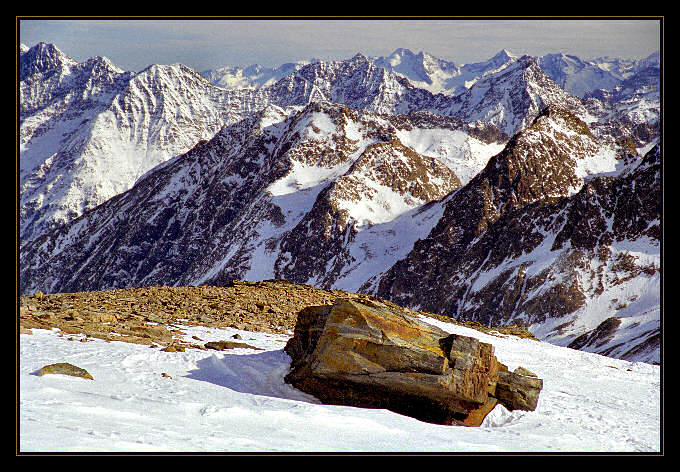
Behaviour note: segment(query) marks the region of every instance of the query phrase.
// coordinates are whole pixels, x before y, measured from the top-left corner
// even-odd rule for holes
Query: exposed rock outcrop
[[[499,401],[509,409],[535,410],[542,383],[540,379],[521,374],[529,371],[507,372],[507,368],[496,360],[493,346],[470,337],[447,333],[410,315],[405,311],[394,310],[379,301],[339,299],[331,306],[314,306],[306,308],[299,313],[294,335],[284,349],[292,357],[291,370],[284,380],[297,388],[315,396],[325,403],[371,408],[384,408],[431,423],[478,426]]]
[[[94,380],[91,374],[86,370],[76,366],[69,363],[56,363],[54,364],[47,365],[38,370],[35,375],[40,376],[51,374],[58,374],[71,376],[85,378],[85,379]]]

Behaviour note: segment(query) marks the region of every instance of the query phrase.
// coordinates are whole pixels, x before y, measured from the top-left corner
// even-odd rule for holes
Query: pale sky
[[[421,51],[460,64],[487,60],[503,48],[515,54],[541,55],[560,52],[588,59],[604,56],[624,58],[643,58],[660,49],[660,19],[626,19],[483,19],[316,19],[144,19],[140,20],[125,18],[96,20],[88,19],[34,19],[19,17],[19,41],[30,47],[41,41],[55,44],[63,52],[79,61],[95,56],[106,56],[121,69],[138,71],[151,64],[182,63],[198,71],[225,66],[260,64],[269,68],[283,63],[314,58],[325,60],[347,59],[360,52],[368,56],[387,56],[398,48],[405,48],[417,53]]]

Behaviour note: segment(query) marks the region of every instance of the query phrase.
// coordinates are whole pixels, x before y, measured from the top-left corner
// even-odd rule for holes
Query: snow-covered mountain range
[[[116,68],[105,58],[94,58],[79,64],[50,44],[40,43],[29,49],[22,48],[20,82],[20,232],[22,241],[69,221],[129,188],[146,172],[170,158],[186,152],[201,140],[212,138],[224,125],[232,124],[272,104],[284,107],[305,105],[315,101],[328,101],[380,113],[392,113],[425,110],[439,106],[430,93],[412,86],[407,81],[374,65],[361,53],[350,60],[331,63],[312,63],[269,87],[256,90],[242,89],[228,91],[214,86],[194,71],[180,64],[168,66],[153,65],[137,73],[124,72]]]
[[[292,63],[286,63],[276,67],[266,67],[256,64],[238,67],[232,66],[228,66],[202,71],[201,75],[207,79],[213,85],[226,89],[259,89],[273,84],[313,61],[300,61]]]
[[[425,110],[470,121],[481,120],[497,125],[509,136],[531,121],[543,106],[558,102],[587,116],[595,131],[619,139],[624,127],[626,134],[636,136],[634,145],[641,147],[653,139],[658,122],[658,90],[631,99],[628,85],[609,93],[623,98],[591,99],[584,105],[552,82],[529,57],[519,58],[503,51],[487,62],[464,66],[456,77],[464,77],[470,87],[455,97],[433,94],[406,79],[397,58],[414,60],[414,55],[406,50],[398,50],[388,59],[372,60],[360,54],[347,61],[300,63],[276,68],[282,74],[292,68],[298,70],[264,88],[226,90],[214,86],[190,69],[179,64],[169,66],[153,65],[137,73],[121,71],[104,57],[92,58],[80,64],[50,44],[40,43],[30,49],[22,45],[20,52],[20,234],[23,241],[75,218],[87,210],[128,189],[146,172],[169,158],[187,151],[200,140],[211,138],[223,125],[233,123],[271,104],[282,106],[303,106],[312,101],[327,101],[379,113],[403,113]],[[418,57],[426,64],[444,64],[420,53]],[[391,64],[392,72],[384,68],[385,64]]]
[[[488,323],[523,322],[544,340],[632,360],[659,361],[660,337],[661,156],[658,57],[636,62],[611,60],[579,61],[570,56],[519,57],[503,51],[487,62],[462,66],[400,49],[387,58],[369,58],[361,54],[343,61],[290,64],[291,73],[256,71],[261,77],[237,89],[226,75],[202,75],[182,65],[153,65],[137,73],[121,71],[103,57],[79,63],[47,43],[20,49],[20,293],[97,290],[130,286],[220,284],[236,279],[282,278],[323,287],[369,292],[409,306]],[[583,88],[583,99],[562,87]]]
[[[475,63],[459,64],[422,52],[415,53],[408,49],[399,48],[389,55],[370,58],[376,65],[407,79],[414,85],[436,94],[457,95],[464,92],[486,75],[495,73],[522,57],[504,49],[488,60]],[[649,68],[656,69],[660,68],[660,54],[656,52],[646,58],[639,60],[628,60],[606,57],[584,60],[572,55],[561,53],[552,53],[534,58],[545,73],[566,91],[581,98],[600,89],[612,90]],[[277,67],[264,67],[257,64],[238,67],[227,66],[203,71],[200,73],[214,85],[229,89],[247,88],[256,89],[270,85],[306,65],[319,60],[310,60],[283,64]]]

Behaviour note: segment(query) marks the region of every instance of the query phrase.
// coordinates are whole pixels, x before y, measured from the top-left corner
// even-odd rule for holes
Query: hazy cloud
[[[349,58],[358,52],[371,56],[388,55],[400,46],[416,52],[424,51],[438,57],[460,63],[476,62],[488,59],[503,48],[517,54],[541,55],[552,52],[562,52],[576,55],[585,59],[608,55],[623,58],[642,58],[660,49],[660,21],[653,19],[631,20],[553,20],[541,19],[519,20],[410,20],[178,20],[170,19],[148,20],[38,20],[26,19],[20,21],[20,42],[30,46],[40,41],[51,42],[78,61],[97,55],[106,56],[120,67],[129,70],[139,70],[152,63],[167,64],[181,62],[199,71],[226,65],[248,65],[256,63],[268,66],[299,60],[314,58],[333,60]]]

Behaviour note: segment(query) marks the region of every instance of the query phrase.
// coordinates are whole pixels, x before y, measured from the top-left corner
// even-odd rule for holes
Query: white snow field
[[[159,453],[188,452],[294,453],[315,452],[424,452],[508,453],[513,452],[619,452],[662,453],[661,367],[639,362],[633,363],[526,339],[493,336],[436,320],[424,319],[450,332],[473,336],[494,345],[497,358],[512,370],[521,365],[536,373],[545,382],[535,412],[509,411],[498,405],[478,428],[429,424],[388,411],[326,405],[284,383],[291,359],[282,351],[289,336],[200,327],[181,327],[188,340],[197,335],[202,341],[229,339],[237,332],[245,342],[264,350],[241,349],[213,351],[162,352],[157,348],[121,342],[97,340],[86,342],[70,341],[57,330],[34,330],[32,335],[20,334],[19,395],[19,453],[44,452],[136,452]],[[88,370],[95,380],[58,375],[34,375],[44,365],[66,361]]]

